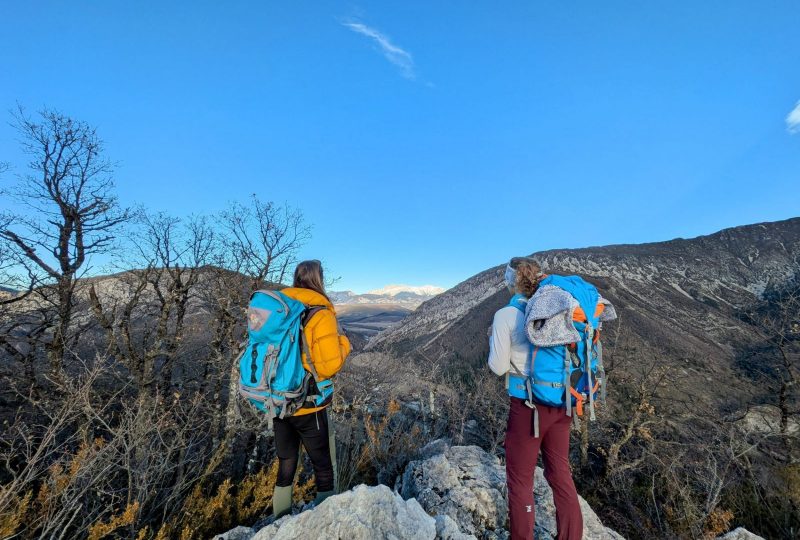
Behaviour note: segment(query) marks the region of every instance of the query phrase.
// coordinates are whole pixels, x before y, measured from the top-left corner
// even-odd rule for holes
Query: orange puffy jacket
[[[325,308],[316,312],[306,324],[304,331],[304,336],[311,354],[311,360],[318,375],[321,380],[331,379],[342,367],[351,350],[351,345],[346,336],[340,334],[334,307],[326,297],[315,291],[303,288],[284,288],[280,292],[291,298],[299,301],[308,306],[321,306]],[[297,411],[295,415],[309,414],[325,408],[327,404],[321,407],[303,408]],[[309,371],[309,360],[303,350],[302,360],[305,368]]]

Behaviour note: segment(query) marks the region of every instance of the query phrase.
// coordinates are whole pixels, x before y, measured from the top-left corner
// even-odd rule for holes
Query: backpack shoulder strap
[[[310,321],[318,311],[328,309],[324,306],[315,305],[306,307],[305,311],[302,317],[301,322],[302,326],[305,328]]]
[[[525,313],[528,300],[528,298],[523,295],[519,294],[515,294],[510,300],[506,307],[514,307],[519,310],[523,313]]]
[[[301,318],[300,333],[300,339],[302,346],[303,353],[305,354],[307,364],[315,382],[319,382],[319,377],[313,362],[310,349],[306,339],[305,338],[305,330],[306,326],[316,313],[327,308],[323,306],[308,306],[303,314]]]

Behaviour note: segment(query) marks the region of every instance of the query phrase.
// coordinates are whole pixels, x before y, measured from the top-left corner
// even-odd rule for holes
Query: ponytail
[[[510,265],[514,270],[516,274],[515,286],[517,293],[530,298],[537,290],[540,282],[545,277],[538,262],[530,257],[515,257],[511,259]]]

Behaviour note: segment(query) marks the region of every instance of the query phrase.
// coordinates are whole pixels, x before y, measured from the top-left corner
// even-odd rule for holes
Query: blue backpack
[[[331,396],[333,390],[331,381],[319,381],[304,336],[303,330],[306,323],[322,306],[307,307],[302,303],[276,291],[259,290],[252,294],[247,311],[248,323],[248,342],[238,359],[239,371],[239,392],[259,410],[267,414],[270,424],[274,418],[284,418],[292,415],[303,406],[318,406]],[[302,361],[302,351],[305,351],[311,373],[304,368]]]
[[[602,361],[602,347],[599,330],[600,295],[595,287],[578,276],[565,276],[549,275],[538,286],[553,285],[569,293],[580,304],[580,309],[576,308],[572,323],[579,338],[573,343],[546,347],[533,344],[530,361],[531,367],[529,376],[515,375],[511,377],[509,391],[517,397],[524,397],[528,406],[534,408],[537,403],[554,407],[565,407],[567,416],[571,416],[574,408],[580,417],[588,403],[591,420],[595,420],[595,403],[596,399],[605,400],[605,374]],[[525,313],[527,302],[523,296],[515,295],[510,304]],[[535,435],[538,436],[537,414],[535,420]]]

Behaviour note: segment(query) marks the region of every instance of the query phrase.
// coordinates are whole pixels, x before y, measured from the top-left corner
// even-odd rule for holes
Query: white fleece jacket
[[[527,337],[525,330],[525,316],[523,312],[512,306],[507,306],[497,311],[494,317],[490,339],[490,349],[488,364],[491,370],[496,374],[502,376],[508,372],[529,375],[529,359],[532,346]]]

